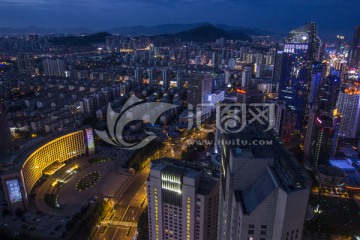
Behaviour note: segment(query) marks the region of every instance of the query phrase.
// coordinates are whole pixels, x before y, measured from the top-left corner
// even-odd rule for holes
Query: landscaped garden
[[[45,194],[44,199],[46,204],[50,207],[56,209],[62,209],[61,205],[58,202],[58,195],[56,194]]]
[[[78,191],[82,191],[87,189],[91,187],[97,183],[100,178],[100,173],[98,172],[92,172],[94,173],[90,173],[85,176],[77,183],[76,188]]]

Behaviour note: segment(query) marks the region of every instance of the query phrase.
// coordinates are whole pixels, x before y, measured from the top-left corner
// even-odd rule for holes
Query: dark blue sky
[[[146,26],[170,23],[187,23],[208,22],[216,24],[225,24],[237,26],[252,27],[283,33],[304,23],[313,20],[318,21],[320,35],[327,36],[339,34],[352,35],[355,25],[360,25],[360,0],[0,0],[0,6],[1,20],[0,27],[24,27],[32,25],[43,27],[86,27],[101,30],[117,26],[125,26],[142,25]]]

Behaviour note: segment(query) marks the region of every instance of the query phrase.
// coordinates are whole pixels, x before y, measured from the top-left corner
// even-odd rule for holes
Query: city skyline
[[[284,34],[289,30],[305,22],[314,21],[318,22],[321,37],[327,38],[334,37],[338,34],[351,38],[356,24],[359,20],[356,9],[360,6],[359,1],[351,0],[343,2],[331,0],[327,1],[325,5],[323,1],[288,1],[278,0],[269,2],[260,0],[256,1],[233,1],[229,0],[195,1],[190,0],[184,1],[174,1],[160,0],[148,2],[144,1],[133,2],[126,0],[121,2],[109,0],[102,2],[96,0],[88,1],[53,1],[33,0],[29,1],[19,0],[15,1],[0,1],[0,6],[3,10],[3,21],[0,27],[13,27],[17,28],[31,26],[51,28],[74,28],[83,27],[101,31],[115,27],[148,26],[160,25],[165,23],[172,24],[190,24],[202,22],[208,22],[214,24],[221,24],[266,30],[279,34]]]

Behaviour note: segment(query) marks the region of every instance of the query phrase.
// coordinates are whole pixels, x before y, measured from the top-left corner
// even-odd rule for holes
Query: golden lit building
[[[14,210],[18,208],[23,209],[27,207],[28,196],[32,191],[38,181],[49,167],[54,164],[58,166],[62,166],[68,160],[94,154],[95,150],[93,131],[91,128],[87,128],[69,133],[65,133],[59,134],[50,138],[47,138],[33,146],[27,148],[16,157],[17,161],[11,166],[13,171],[11,171],[1,176],[8,204],[11,210]]]

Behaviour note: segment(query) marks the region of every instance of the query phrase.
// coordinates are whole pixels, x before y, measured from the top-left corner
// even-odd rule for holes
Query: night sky
[[[96,30],[105,30],[112,27],[141,25],[146,26],[170,23],[190,23],[207,22],[215,24],[223,24],[263,29],[279,33],[286,33],[291,29],[312,20],[318,22],[320,34],[325,37],[341,34],[352,36],[355,25],[360,25],[360,0],[0,0],[0,6],[1,20],[0,27],[26,27],[32,25],[40,27],[53,27],[57,28],[70,27],[86,27]]]

